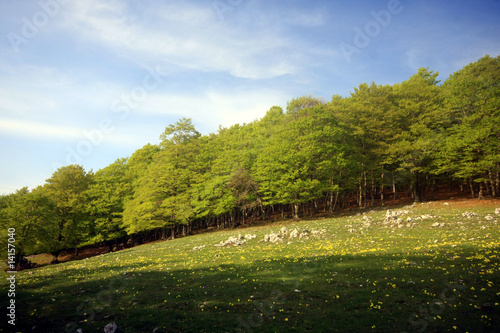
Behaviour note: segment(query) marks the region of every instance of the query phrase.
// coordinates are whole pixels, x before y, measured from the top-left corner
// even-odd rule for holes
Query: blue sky
[[[25,186],[32,188],[43,184],[59,166],[76,163],[95,171],[133,152],[148,143],[157,143],[165,127],[183,117],[192,118],[197,129],[204,134],[216,132],[220,124],[225,127],[258,119],[273,105],[286,106],[286,102],[295,97],[311,94],[328,100],[335,94],[346,96],[361,83],[392,84],[406,80],[422,66],[438,72],[443,82],[452,73],[486,55],[500,55],[500,0],[429,1],[423,0],[344,1],[200,0],[117,0],[97,1],[41,0],[37,1],[0,1],[0,194],[11,193]]]

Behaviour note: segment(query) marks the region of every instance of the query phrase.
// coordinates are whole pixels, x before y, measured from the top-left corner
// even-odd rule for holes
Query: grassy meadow
[[[122,332],[403,332],[498,332],[500,320],[500,215],[495,215],[495,208],[500,208],[500,201],[459,201],[426,203],[390,209],[409,212],[399,216],[404,220],[403,227],[384,224],[387,208],[363,211],[353,210],[349,213],[326,219],[276,222],[266,225],[208,233],[151,244],[81,260],[18,272],[16,284],[16,327],[8,325],[4,315],[1,330],[5,332],[75,332],[80,328],[84,332],[102,332],[105,325],[114,321]],[[263,242],[264,236],[285,226],[289,229],[323,230],[323,233],[276,243]],[[215,247],[220,242],[238,234],[258,236],[239,246]],[[6,272],[1,271],[1,305],[4,310],[8,305]],[[466,211],[478,214],[469,218],[461,215]],[[406,222],[409,216],[414,222]]]

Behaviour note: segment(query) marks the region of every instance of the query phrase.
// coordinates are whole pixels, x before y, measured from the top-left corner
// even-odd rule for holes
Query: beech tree
[[[55,262],[61,250],[71,248],[76,248],[80,243],[85,242],[89,235],[91,220],[90,216],[86,212],[86,203],[88,198],[86,192],[92,182],[93,176],[92,172],[86,172],[82,166],[78,165],[70,165],[60,168],[54,172],[51,178],[47,179],[43,189],[47,196],[49,196],[55,204],[55,213],[58,227],[56,232],[53,236],[57,243],[52,252]]]
[[[408,80],[395,87],[396,102],[398,114],[398,128],[399,132],[390,146],[390,151],[399,167],[399,171],[408,172],[411,176],[411,192],[415,201],[423,201],[425,193],[426,185],[425,178],[432,173],[432,164],[436,156],[440,131],[444,125],[444,121],[442,113],[442,102],[441,94],[437,79],[438,73],[431,72],[426,68],[422,68]]]
[[[476,193],[481,198],[486,191],[497,197],[500,191],[500,84],[500,56],[495,58],[486,56],[476,62],[468,65],[450,76],[443,86],[445,97],[445,104],[450,126],[446,133],[446,138],[440,148],[439,171],[451,173],[456,178],[469,183],[472,196]],[[475,189],[477,183],[479,190]]]
[[[16,250],[15,255],[15,262],[22,267],[29,264],[25,258],[27,255],[51,252],[58,247],[57,241],[55,237],[58,232],[55,207],[55,203],[46,195],[41,187],[29,192],[27,186],[10,195],[2,197],[0,201],[0,223],[2,230],[15,229]],[[5,238],[2,236],[2,248],[6,249]]]
[[[86,193],[88,199],[85,209],[91,220],[89,226],[87,244],[93,244],[120,238],[126,235],[123,225],[123,218],[124,204],[131,197],[133,190],[133,179],[128,169],[128,159],[119,159],[112,164],[96,172],[94,176],[93,181],[89,186]]]
[[[332,211],[340,205],[357,204],[360,208],[385,202],[384,191],[391,185],[394,200],[400,191],[410,195],[416,201],[424,200],[434,185],[468,185],[473,196],[498,196],[500,191],[500,59],[487,56],[451,75],[442,86],[437,79],[438,73],[423,67],[407,80],[394,85],[361,84],[348,96],[335,96],[328,102],[310,95],[291,99],[284,110],[278,106],[271,107],[263,117],[250,123],[218,128],[217,132],[204,135],[198,132],[190,119],[182,118],[174,124],[167,125],[158,143],[148,144],[135,152],[128,158],[120,159],[95,173],[85,171],[82,166],[70,165],[57,170],[45,185],[30,192],[25,188],[13,194],[0,197],[0,222],[5,226],[15,225],[20,231],[22,256],[47,250],[57,256],[60,250],[100,243],[138,233],[164,238],[177,233],[189,234],[193,228],[234,227],[250,219],[266,218],[280,210],[283,217],[291,213],[296,218],[319,210]]]
[[[195,214],[191,204],[190,191],[192,185],[196,183],[198,175],[195,167],[197,163],[193,163],[198,152],[198,140],[200,135],[194,128],[190,119],[183,118],[174,125],[170,125],[160,137],[161,141],[160,146],[161,151],[155,156],[145,175],[139,179],[138,186],[133,199],[126,203],[124,224],[129,232],[134,232],[162,228],[165,233],[168,228],[178,224],[189,224]]]

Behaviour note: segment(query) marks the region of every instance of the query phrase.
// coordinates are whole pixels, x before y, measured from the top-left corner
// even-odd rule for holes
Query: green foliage
[[[311,108],[302,108],[297,113],[288,113],[281,123],[274,126],[269,136],[268,143],[263,149],[262,153],[258,155],[254,168],[255,179],[259,182],[261,195],[265,205],[286,204],[302,204],[321,197],[326,193],[335,189],[332,179],[335,173],[339,172],[343,163],[343,154],[341,138],[341,131],[338,127],[334,118],[325,107],[319,105]]]
[[[58,245],[55,237],[58,233],[58,226],[56,216],[56,205],[44,191],[42,188],[37,188],[30,193],[26,187],[13,194],[2,197],[2,206],[0,209],[0,223],[2,230],[15,229],[16,262],[26,255],[53,251]]]
[[[347,97],[335,96],[328,102],[312,96],[294,98],[287,103],[286,112],[279,106],[272,106],[262,119],[246,124],[238,124],[228,128],[220,127],[217,133],[201,136],[190,119],[184,118],[166,127],[157,145],[149,143],[125,159],[120,159],[95,173],[85,171],[82,166],[71,165],[57,170],[44,186],[31,192],[24,189],[15,194],[0,198],[1,221],[3,225],[14,224],[23,230],[34,230],[41,235],[37,244],[31,233],[22,234],[25,254],[46,251],[55,252],[64,249],[114,240],[136,233],[181,228],[234,226],[251,218],[266,218],[267,213],[292,209],[297,218],[301,207],[334,211],[339,201],[350,203],[354,197],[361,208],[374,203],[376,195],[384,202],[384,190],[390,186],[396,199],[397,189],[410,192],[415,201],[424,200],[429,187],[452,180],[468,183],[473,195],[487,192],[494,197],[500,195],[500,59],[487,56],[455,73],[441,86],[436,72],[423,67],[407,80],[393,85],[361,84]]]
[[[470,179],[478,182],[491,179],[490,175],[500,173],[500,57],[493,58],[486,56],[477,62],[469,65],[450,76],[443,87],[446,100],[445,104],[450,126],[447,131],[444,143],[441,147],[440,160],[438,164],[441,172],[447,172],[460,179]]]
[[[82,166],[76,165],[71,165],[61,168],[54,172],[51,178],[47,179],[43,189],[47,196],[51,198],[55,204],[55,210],[58,227],[58,231],[54,236],[58,243],[53,252],[60,250],[77,246],[88,238],[92,220],[86,212],[86,208],[88,200],[87,191],[92,181],[94,176],[92,172],[87,173]]]
[[[86,194],[88,201],[85,210],[90,216],[92,221],[90,225],[89,236],[87,243],[92,244],[115,239],[125,236],[126,232],[123,228],[123,215],[124,205],[131,195],[133,190],[131,173],[129,171],[128,159],[119,159],[107,167],[96,172],[92,183],[88,188]]]

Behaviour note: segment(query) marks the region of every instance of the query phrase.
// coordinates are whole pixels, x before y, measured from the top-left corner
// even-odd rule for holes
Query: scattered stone
[[[254,235],[248,234],[244,236],[244,239],[248,241],[249,240],[251,240],[257,238],[257,235]]]
[[[240,235],[236,236],[233,236],[224,241],[222,241],[218,244],[214,245],[214,246],[219,247],[223,247],[232,245],[233,246],[240,246],[246,243],[246,239],[242,238],[244,237]]]
[[[300,233],[299,238],[301,239],[307,237],[309,237],[310,233],[308,230],[304,230],[304,231]]]
[[[76,333],[83,333],[83,331],[80,327],[79,329],[77,329]]]
[[[269,234],[269,242],[273,243],[282,242],[283,240],[280,233],[271,232],[273,233]]]
[[[201,245],[203,246],[197,246],[193,248],[193,251],[199,251],[203,249],[204,247],[205,249],[205,245]]]
[[[470,218],[479,216],[475,213],[473,212],[465,212],[461,215],[464,217]]]
[[[432,223],[432,227],[436,227],[440,228],[446,226],[444,225],[446,224],[437,222],[433,224]]]
[[[410,214],[408,210],[392,211],[390,209],[386,211],[386,217],[384,221],[384,224],[389,224],[394,222],[401,218],[401,216]]]
[[[298,238],[300,236],[300,232],[298,228],[293,229],[290,233],[289,236],[290,239]]]
[[[433,219],[436,217],[428,214],[426,214],[419,217],[423,220],[429,219]]]
[[[317,230],[312,230],[311,233],[313,236],[317,237],[321,235],[326,233],[326,229],[321,229]]]
[[[495,210],[495,214],[498,215],[500,215],[500,208],[496,208]]]
[[[450,203],[446,202],[442,205],[449,206],[450,206]]]
[[[291,232],[288,228],[284,227],[278,233],[274,232],[265,235],[263,241],[264,242],[276,243],[285,241],[288,238],[287,244],[292,244],[291,240],[297,238],[301,239],[306,237],[313,236],[318,237],[326,233],[327,231],[326,229],[322,229],[309,231],[308,230],[300,231],[299,228],[292,229]]]
[[[485,219],[488,221],[493,221],[494,219],[494,217],[490,215],[486,215],[488,216],[485,216]]]
[[[112,322],[110,323],[104,327],[104,332],[107,333],[116,333],[118,329],[118,328],[115,322]]]
[[[355,233],[356,231],[356,229],[348,229],[348,232],[351,233]]]

